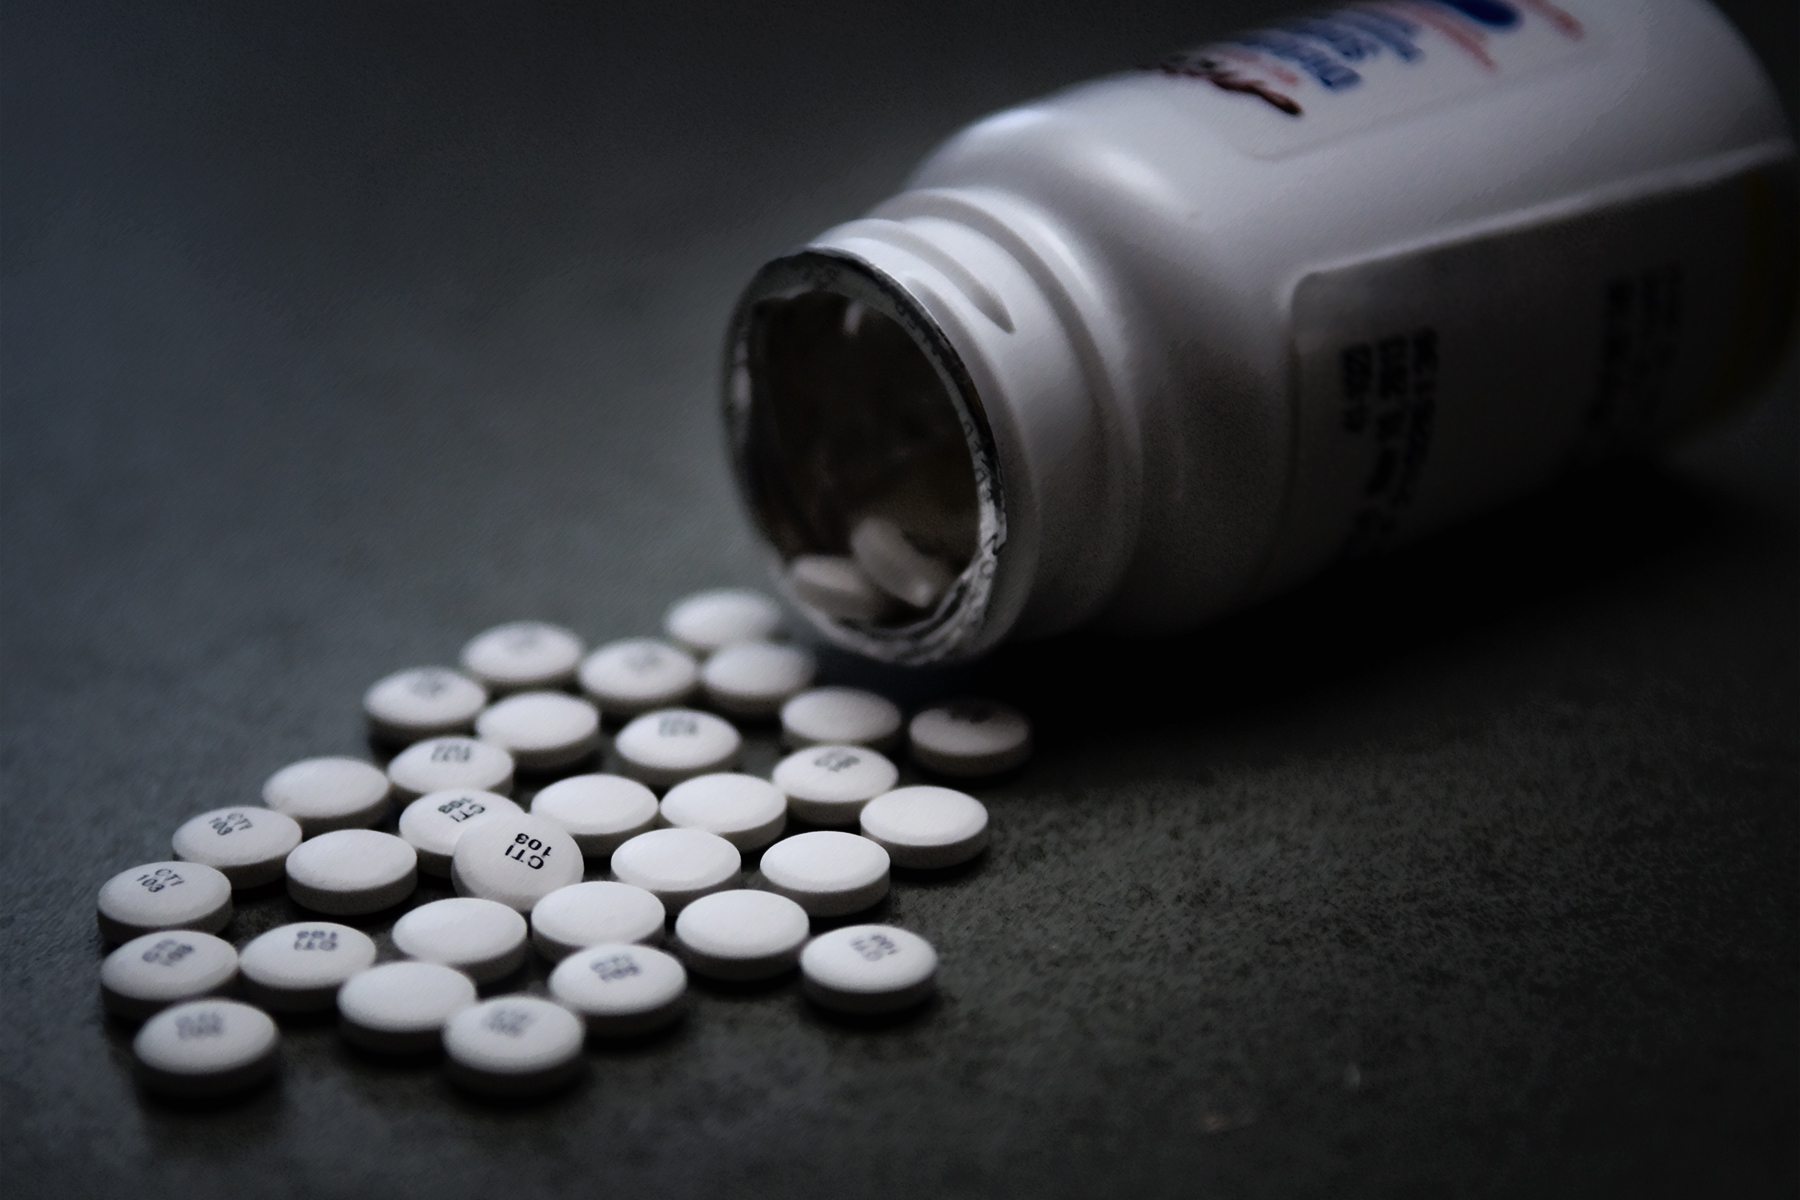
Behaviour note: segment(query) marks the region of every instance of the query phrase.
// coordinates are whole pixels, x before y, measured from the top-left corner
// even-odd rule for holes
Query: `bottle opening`
[[[855,260],[809,251],[770,264],[752,283],[733,323],[726,396],[739,481],[757,525],[779,556],[782,587],[835,641],[891,661],[924,661],[953,656],[947,643],[984,608],[999,524],[990,436],[962,364],[935,324],[899,286]]]

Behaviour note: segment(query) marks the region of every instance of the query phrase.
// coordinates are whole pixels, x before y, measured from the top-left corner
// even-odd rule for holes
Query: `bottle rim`
[[[988,648],[984,637],[1002,548],[1006,541],[1005,492],[994,435],[983,400],[964,362],[942,328],[904,284],[863,259],[840,249],[814,246],[779,257],[764,265],[747,285],[728,323],[722,374],[723,409],[733,473],[740,497],[772,558],[771,568],[778,591],[829,641],[860,656],[902,665],[938,664],[972,658]],[[759,461],[757,406],[771,403],[766,382],[758,378],[752,343],[764,307],[808,294],[821,293],[858,303],[892,321],[908,336],[936,377],[956,417],[968,455],[975,500],[976,535],[974,553],[930,610],[906,623],[887,625],[835,617],[807,601],[791,584],[781,546],[796,539],[787,515],[770,489]]]

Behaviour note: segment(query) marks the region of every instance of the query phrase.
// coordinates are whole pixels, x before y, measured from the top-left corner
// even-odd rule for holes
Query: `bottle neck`
[[[777,579],[790,600],[833,642],[872,658],[915,665],[981,656],[1008,636],[1044,636],[1081,623],[1109,599],[1135,544],[1137,457],[1093,332],[1088,289],[1050,227],[1006,197],[947,191],[906,192],[871,217],[836,227],[758,272],[734,314],[727,347],[725,399],[736,476],[754,519],[777,556]],[[954,580],[929,606],[890,605],[878,619],[829,611],[793,579],[792,564],[805,555],[849,557],[860,524],[872,515],[903,532],[910,546],[946,564]]]

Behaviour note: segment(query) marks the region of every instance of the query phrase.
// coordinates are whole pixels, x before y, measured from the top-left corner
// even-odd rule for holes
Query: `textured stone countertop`
[[[1661,464],[1609,468],[1410,552],[1338,575],[1191,637],[1145,644],[1084,637],[1013,649],[953,675],[896,677],[831,658],[829,675],[887,685],[911,702],[969,688],[1011,699],[1037,719],[1041,750],[1025,771],[977,792],[992,808],[991,852],[948,878],[902,878],[881,912],[939,946],[942,995],[913,1018],[867,1027],[825,1019],[795,989],[697,990],[687,1022],[664,1039],[591,1054],[587,1079],[569,1094],[516,1110],[462,1098],[432,1065],[383,1065],[346,1050],[329,1024],[288,1024],[280,1081],[238,1104],[190,1109],[141,1097],[130,1080],[129,1030],[101,1016],[93,893],[116,870],[162,856],[188,814],[250,799],[275,768],[310,754],[365,753],[357,699],[394,668],[451,658],[470,634],[516,616],[562,621],[594,641],[654,631],[666,603],[697,586],[759,582],[757,559],[724,469],[713,372],[735,291],[764,258],[880,200],[935,141],[982,112],[1203,39],[1268,6],[1077,3],[1067,6],[506,6],[10,4],[6,20],[0,571],[4,751],[0,1174],[8,1197],[732,1197],[1794,1195],[1800,1026],[1800,516],[1794,363],[1758,410]],[[1793,97],[1793,6],[1733,7]],[[251,897],[225,933],[239,942],[295,912],[281,894]]]

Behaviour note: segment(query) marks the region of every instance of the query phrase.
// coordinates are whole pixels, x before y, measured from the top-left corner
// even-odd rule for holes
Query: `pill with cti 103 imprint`
[[[647,711],[679,705],[689,699],[699,686],[699,665],[689,653],[657,639],[639,638],[613,642],[599,648],[582,662],[578,676],[583,690],[607,717],[633,717]]]
[[[556,1000],[584,1017],[591,1037],[622,1038],[642,1036],[664,1028],[681,1017],[687,984],[686,970],[673,955],[648,947],[628,944],[598,944],[564,958],[549,977],[549,989]]]
[[[179,826],[172,838],[172,848],[178,859],[210,865],[225,875],[235,889],[250,888],[270,883],[282,877],[286,856],[303,840],[301,824],[291,817],[271,809],[247,806],[214,810],[200,814]]]
[[[685,907],[676,919],[674,933],[682,958],[694,973],[719,980],[742,982],[771,978],[793,969],[811,928],[807,912],[785,896],[759,890],[733,889],[704,896]]]
[[[201,999],[175,1005],[149,1018],[132,1043],[145,1087],[177,1098],[192,1099],[220,1096],[244,1090],[266,1080],[277,1068],[281,1034],[269,1015],[250,1005],[227,999]]]
[[[821,687],[802,692],[783,704],[780,714],[783,744],[795,749],[821,744],[862,745],[885,752],[898,745],[903,724],[901,712],[893,702],[873,692],[851,687]]]
[[[853,833],[825,830],[797,834],[773,845],[761,856],[760,871],[768,888],[797,902],[812,917],[833,917],[859,912],[876,904],[887,894],[890,884],[890,861],[888,853],[873,841]]]
[[[400,837],[368,829],[345,829],[328,832],[301,844],[286,860],[287,891],[295,903],[319,913],[345,916],[370,914],[390,908],[409,897],[417,886],[417,853]]]
[[[510,799],[490,792],[453,789],[427,794],[411,802],[400,814],[397,833],[417,852],[420,872],[439,877],[449,877],[451,869],[451,860],[456,843],[472,822],[487,816],[522,813],[522,809]]]
[[[666,911],[660,899],[641,887],[614,881],[587,881],[560,888],[536,902],[530,913],[532,943],[545,958],[555,961],[593,945],[640,942],[660,937],[665,929]]]
[[[816,661],[810,652],[798,646],[768,642],[740,642],[721,648],[701,667],[701,682],[709,703],[720,710],[740,717],[759,718],[777,714],[785,703],[810,685],[816,672]]]
[[[216,869],[199,863],[169,861],[144,864],[119,873],[101,887],[96,904],[100,931],[109,942],[120,943],[150,932],[168,929],[189,929],[212,934],[223,928],[233,915],[232,887],[226,876]]]
[[[671,709],[647,713],[631,721],[617,736],[613,744],[627,775],[654,787],[667,787],[698,775],[727,770],[737,762],[742,746],[741,734],[728,722],[712,714],[686,709]]]
[[[538,792],[531,801],[530,812],[558,824],[569,832],[586,857],[606,857],[625,841],[656,826],[659,802],[649,787],[637,781],[610,774],[588,774],[561,779]]]
[[[965,793],[944,787],[918,786],[889,791],[871,801],[858,816],[861,833],[887,850],[895,866],[918,869],[940,869],[958,865],[977,857],[987,845],[989,818],[985,805]]]
[[[493,692],[500,693],[559,687],[573,681],[585,647],[578,635],[560,626],[534,621],[519,621],[489,629],[466,644],[461,655],[463,669]]]
[[[978,778],[1001,774],[1026,762],[1033,749],[1030,723],[1018,710],[993,700],[964,699],[928,708],[916,714],[908,726],[909,750],[918,765],[942,775],[963,778]]]
[[[568,1085],[579,1075],[583,1064],[581,1053],[585,1033],[581,1019],[563,1005],[528,995],[506,995],[473,1005],[447,1020],[443,1033],[447,1073],[455,1083],[479,1094],[505,1099],[518,1099],[543,1094]]]
[[[669,609],[664,622],[665,631],[673,642],[694,655],[704,657],[731,643],[768,639],[777,631],[781,622],[781,609],[771,598],[750,589],[726,588],[697,593],[679,601]]]
[[[512,755],[499,746],[468,737],[448,736],[419,741],[395,757],[388,765],[387,774],[399,799],[408,801],[432,792],[461,789],[508,795],[513,790],[515,765]]]
[[[786,797],[789,810],[798,819],[824,826],[853,826],[865,804],[893,787],[898,777],[898,768],[882,754],[864,747],[843,745],[821,745],[802,750],[783,759],[773,771],[773,783]]]
[[[334,830],[369,827],[379,823],[389,811],[390,779],[378,768],[359,760],[341,757],[323,757],[296,762],[278,771],[263,784],[264,805],[297,821],[307,839]]]
[[[349,978],[336,993],[342,1035],[355,1046],[378,1053],[408,1055],[438,1050],[444,1025],[453,1015],[477,1003],[477,986],[466,974],[441,964],[415,961],[401,961],[373,966]]]
[[[402,745],[426,738],[470,731],[475,718],[489,700],[487,690],[470,677],[445,668],[425,667],[403,670],[380,680],[366,691],[363,704],[371,735],[378,741]]]
[[[670,827],[699,829],[719,835],[747,854],[763,849],[780,835],[787,821],[788,800],[778,788],[768,781],[744,774],[718,773],[695,777],[671,788],[660,803],[661,819]]]
[[[190,1000],[227,989],[239,972],[239,956],[229,943],[217,937],[187,929],[147,934],[121,945],[104,960],[100,974],[104,1007],[114,1015],[139,1021],[174,1003]]]
[[[482,712],[475,720],[477,737],[507,751],[512,757],[517,769],[525,771],[547,771],[565,767],[593,755],[599,745],[599,713],[591,702],[557,692],[533,691],[508,696]]]
[[[473,897],[459,897],[430,902],[408,911],[394,924],[391,935],[396,950],[410,958],[442,964],[463,971],[479,985],[495,982],[513,973],[526,961],[528,926],[520,912],[500,902]]]
[[[737,847],[723,837],[700,829],[668,828],[649,831],[621,845],[612,856],[612,870],[618,880],[641,888],[653,894],[673,914],[705,894],[738,886],[742,876],[742,857]]]
[[[800,956],[803,992],[822,1007],[849,1014],[877,1014],[897,1011],[921,1003],[935,990],[938,959],[935,949],[922,937],[890,925],[857,925],[829,931],[810,941]]]
[[[558,889],[580,881],[585,867],[580,849],[567,831],[554,822],[525,813],[497,815],[477,822],[459,838],[452,859],[451,881],[459,894],[496,901],[522,913],[529,913],[535,903]]]
[[[306,1013],[330,1010],[334,1005],[338,989],[349,979],[375,964],[378,947],[368,935],[352,927],[327,921],[310,921],[279,926],[260,935],[245,946],[238,957],[245,997],[271,1011],[285,1013]]]

